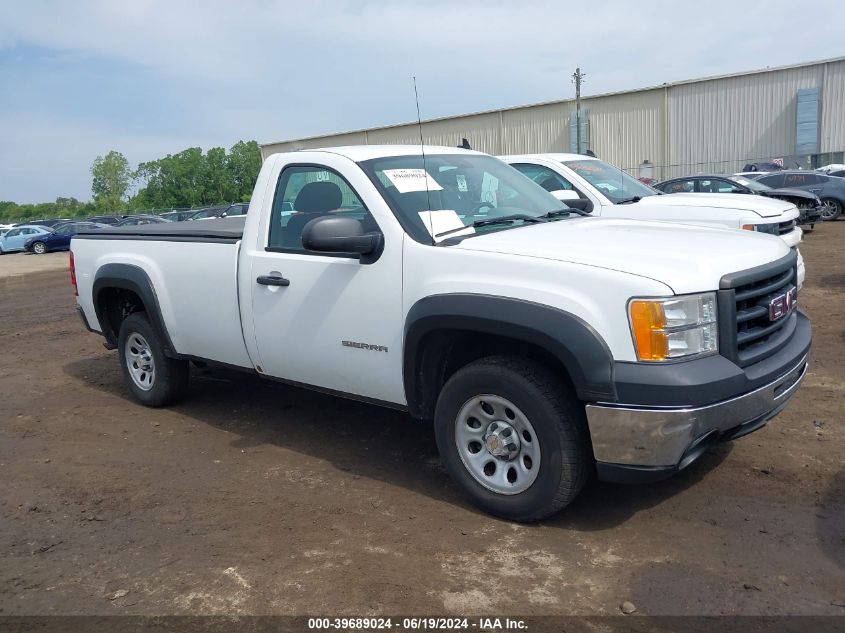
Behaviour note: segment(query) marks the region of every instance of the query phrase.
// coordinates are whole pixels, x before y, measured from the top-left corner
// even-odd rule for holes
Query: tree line
[[[221,147],[210,148],[205,154],[200,147],[194,147],[156,160],[140,163],[134,171],[123,154],[114,150],[95,159],[91,167],[92,183],[92,201],[82,202],[72,197],[59,197],[53,202],[30,204],[19,204],[9,201],[0,201],[0,222],[57,217],[84,217],[96,214],[129,213],[156,209],[187,208],[234,202],[248,202],[262,163],[259,145],[254,141],[238,142],[227,151]]]

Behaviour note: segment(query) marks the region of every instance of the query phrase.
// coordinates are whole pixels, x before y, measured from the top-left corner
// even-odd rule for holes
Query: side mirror
[[[383,236],[379,233],[365,233],[362,223],[357,219],[346,217],[321,216],[310,221],[304,226],[302,233],[302,244],[306,250],[319,252],[352,254],[362,256],[377,256],[381,249]]]
[[[550,192],[556,199],[563,202],[567,202],[573,200],[577,200],[580,198],[577,192],[573,190],[557,190]]]

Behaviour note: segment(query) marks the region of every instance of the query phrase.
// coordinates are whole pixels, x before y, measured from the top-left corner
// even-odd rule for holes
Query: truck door
[[[394,233],[384,234],[384,249],[374,262],[363,263],[355,256],[329,255],[305,251],[301,240],[302,230],[310,220],[323,216],[345,216],[360,220],[366,232],[384,232],[357,190],[370,184],[363,173],[346,171],[354,185],[330,164],[288,164],[279,170],[270,198],[265,202],[256,244],[249,245],[250,276],[241,276],[241,283],[251,284],[249,293],[242,288],[241,297],[251,296],[251,327],[244,326],[245,337],[253,332],[259,372],[269,376],[386,402],[405,404],[402,376],[402,354],[401,239]],[[348,159],[337,157],[338,167],[353,165]]]

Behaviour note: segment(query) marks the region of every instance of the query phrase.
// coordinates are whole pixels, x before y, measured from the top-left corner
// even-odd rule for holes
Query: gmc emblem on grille
[[[794,308],[797,302],[797,289],[794,286],[785,293],[772,298],[769,302],[769,320],[773,322],[778,320],[788,315]]]

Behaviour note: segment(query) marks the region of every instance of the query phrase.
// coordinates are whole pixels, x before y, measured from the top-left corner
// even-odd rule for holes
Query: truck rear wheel
[[[187,393],[189,378],[189,367],[187,362],[166,357],[163,352],[164,347],[159,334],[151,325],[143,312],[130,314],[121,324],[118,340],[118,349],[125,383],[136,399],[142,404],[153,407],[165,406],[179,400]]]
[[[550,371],[538,363],[514,357],[489,357],[474,362],[457,371],[445,384],[438,399],[435,414],[435,432],[439,451],[451,476],[458,482],[474,503],[489,513],[512,520],[529,522],[541,519],[561,510],[577,496],[587,479],[592,462],[583,408],[570,388]]]

